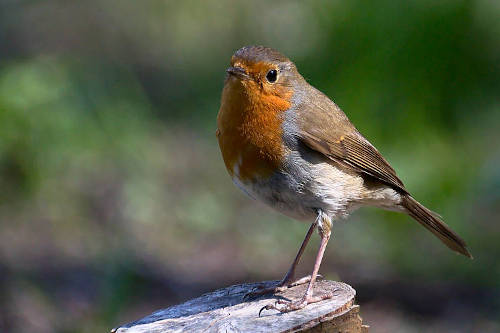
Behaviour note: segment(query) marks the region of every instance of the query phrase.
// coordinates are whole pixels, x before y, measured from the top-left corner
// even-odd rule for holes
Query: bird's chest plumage
[[[217,135],[219,144],[226,167],[233,179],[244,184],[256,183],[268,178],[281,167],[286,151],[282,137],[283,133],[282,126],[284,111],[290,107],[290,103],[275,96],[262,94],[249,95],[240,82],[233,82],[229,79],[224,88],[221,106],[217,120],[218,126]]]

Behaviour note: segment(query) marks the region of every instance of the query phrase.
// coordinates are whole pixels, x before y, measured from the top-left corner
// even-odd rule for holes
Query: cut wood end
[[[261,308],[281,298],[292,301],[298,300],[303,296],[307,285],[300,285],[286,290],[275,295],[264,295],[252,300],[243,300],[243,296],[258,287],[268,287],[278,282],[274,281],[236,285],[214,291],[171,307],[157,311],[150,315],[139,320],[114,328],[111,333],[167,332],[174,331],[196,332],[200,331],[213,332],[336,332],[356,333],[368,332],[359,315],[359,306],[354,304],[355,290],[345,283],[325,280],[316,282],[313,292],[317,295],[324,293],[335,291],[335,297],[317,303],[309,304],[303,309],[287,313],[280,313],[272,310],[264,312],[260,318],[258,315]]]

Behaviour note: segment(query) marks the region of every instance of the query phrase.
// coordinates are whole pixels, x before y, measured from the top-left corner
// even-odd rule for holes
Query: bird
[[[285,276],[274,286],[254,291],[254,295],[281,291],[301,283],[309,283],[302,298],[296,301],[279,301],[262,308],[288,312],[301,309],[309,304],[333,297],[332,293],[314,296],[314,286],[334,221],[344,218],[359,207],[372,206],[407,214],[431,232],[449,248],[467,257],[472,258],[465,242],[439,216],[414,199],[389,163],[380,153],[356,128],[337,104],[305,80],[291,60],[276,50],[262,46],[245,46],[236,51],[231,57],[224,84],[217,120],[216,135],[225,166],[235,185],[252,198],[262,202],[291,218],[312,223],[297,254]],[[321,240],[311,275],[295,281],[295,270],[311,236],[317,228]]]

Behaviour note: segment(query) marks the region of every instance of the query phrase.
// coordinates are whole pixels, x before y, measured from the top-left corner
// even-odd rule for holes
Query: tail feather
[[[438,214],[431,211],[418,202],[408,194],[403,196],[402,204],[408,214],[439,238],[443,243],[451,249],[472,259],[472,256],[468,250],[465,241],[460,237],[447,225],[439,218]]]

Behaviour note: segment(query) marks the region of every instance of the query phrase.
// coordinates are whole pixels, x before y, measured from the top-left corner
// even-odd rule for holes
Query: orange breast
[[[255,82],[245,82],[246,86],[235,78],[229,77],[225,85],[222,96],[221,105],[217,120],[218,127],[217,136],[225,165],[232,177],[238,177],[242,182],[268,177],[279,168],[284,156],[285,150],[282,139],[282,133],[283,111],[290,109],[290,103],[286,100],[271,94],[267,94],[261,91],[258,86],[252,87]]]

